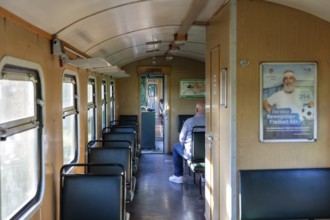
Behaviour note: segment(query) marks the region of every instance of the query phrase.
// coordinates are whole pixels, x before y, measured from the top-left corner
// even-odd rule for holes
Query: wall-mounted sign
[[[180,98],[205,98],[205,80],[181,80],[180,83]]]
[[[316,141],[317,133],[317,103],[316,99],[317,65],[315,62],[293,62],[277,63],[265,62],[260,65],[260,77],[261,81],[260,102],[260,140],[263,142],[309,142]]]
[[[227,68],[222,68],[220,72],[220,78],[221,82],[220,87],[220,107],[225,108],[227,108]]]

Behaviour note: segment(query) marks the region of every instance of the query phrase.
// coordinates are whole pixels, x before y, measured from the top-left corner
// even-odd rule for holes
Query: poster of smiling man
[[[260,140],[263,142],[312,142],[316,140],[317,130],[317,106],[316,97],[317,65],[315,62],[307,63],[274,63],[266,62],[261,64],[260,69],[261,78],[260,109]]]

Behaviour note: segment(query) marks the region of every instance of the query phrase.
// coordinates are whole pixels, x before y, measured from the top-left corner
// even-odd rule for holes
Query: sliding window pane
[[[76,139],[76,130],[75,121],[76,115],[74,114],[72,115],[66,116],[63,120],[63,163],[65,164],[70,163],[75,159],[76,149],[76,144],[77,146]]]
[[[35,107],[34,86],[33,82],[29,81],[22,81],[4,80],[0,80],[0,124],[20,119],[31,117],[35,116]]]
[[[8,219],[19,210],[36,195],[38,189],[39,171],[39,157],[37,128],[35,128],[9,137],[4,141],[0,141],[0,177],[1,201],[6,201],[1,203],[1,208],[0,212],[1,214],[0,219]]]
[[[95,138],[95,112],[94,108],[92,108],[88,110],[88,140],[94,140]]]
[[[74,84],[70,83],[63,83],[63,93],[61,94],[65,94],[63,96],[63,104],[62,102],[63,108],[72,107],[74,106]]]
[[[88,84],[88,103],[93,103],[93,85],[92,84]]]

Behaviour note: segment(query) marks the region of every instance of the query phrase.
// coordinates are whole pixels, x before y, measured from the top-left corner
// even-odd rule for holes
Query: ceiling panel
[[[297,9],[308,13],[323,19],[329,22],[330,22],[330,11],[329,13],[330,5],[330,1],[328,0],[267,0],[267,1],[283,5]]]
[[[100,57],[105,59],[113,65],[122,66],[140,59],[155,56],[163,57],[168,51],[169,45],[174,42],[174,34],[181,30],[184,20],[190,16],[194,19],[190,22],[198,21],[205,24],[204,26],[191,25],[187,33],[188,39],[184,45],[180,45],[180,50],[173,56],[180,56],[205,61],[206,25],[209,20],[228,0],[91,0],[0,0],[0,6],[35,26],[51,34],[75,48],[91,57]],[[328,10],[330,6],[330,0],[267,0],[271,2],[281,4],[301,10],[329,21],[330,17]],[[149,45],[145,43],[160,40],[161,44]],[[195,4],[201,6],[197,12],[191,10]],[[157,48],[159,52],[149,53],[145,52]]]
[[[2,7],[10,11],[32,24],[38,27],[51,34],[54,34],[73,23],[81,19],[92,15],[101,11],[138,2],[135,0],[89,0],[13,0],[15,1],[0,0],[1,7]]]
[[[224,4],[225,0],[92,0],[28,0],[16,0],[12,1],[0,0],[1,6],[30,23],[53,35],[60,40],[83,53],[93,57],[98,57],[103,58],[113,65],[122,66],[140,59],[156,56],[163,57],[168,53],[169,45],[174,42],[174,34],[178,33],[184,22],[186,17],[192,17],[191,22],[196,21],[206,24],[216,11]],[[190,26],[187,33],[188,37],[186,44],[181,46],[180,50],[174,56],[181,56],[200,60],[204,60],[205,54],[205,26]],[[145,42],[161,41],[161,44],[149,45]],[[198,10],[191,10],[195,4],[202,7],[198,7]],[[152,53],[145,52],[156,49],[159,51]]]

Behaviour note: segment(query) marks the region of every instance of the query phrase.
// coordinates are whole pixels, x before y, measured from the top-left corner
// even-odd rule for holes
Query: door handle
[[[213,143],[213,139],[214,139],[212,135],[209,135],[207,138],[209,142],[209,148],[211,148]]]

